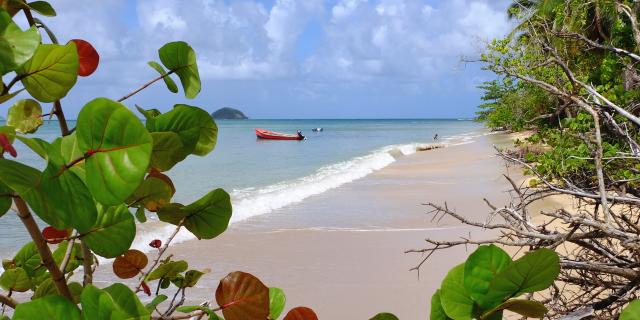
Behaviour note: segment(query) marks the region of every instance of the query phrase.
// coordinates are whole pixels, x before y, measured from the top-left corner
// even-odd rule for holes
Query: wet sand
[[[490,210],[482,200],[486,198],[498,206],[507,202],[509,185],[502,175],[506,169],[503,162],[495,156],[494,143],[505,143],[505,135],[491,135],[478,138],[473,143],[422,152],[400,158],[395,163],[366,177],[266,215],[260,216],[232,225],[228,231],[216,239],[205,241],[190,241],[174,245],[169,249],[176,259],[188,260],[191,268],[208,268],[212,269],[189,294],[188,303],[194,304],[213,299],[218,280],[230,272],[238,270],[254,273],[267,285],[282,288],[288,297],[286,310],[301,305],[312,307],[322,319],[368,319],[379,312],[392,312],[404,320],[428,318],[430,298],[449,269],[465,260],[471,249],[457,248],[437,253],[417,272],[408,270],[421,262],[420,254],[404,254],[406,250],[426,247],[424,238],[452,240],[470,236],[476,239],[490,237],[490,233],[467,227],[446,219],[433,223],[424,202],[432,202],[447,205],[470,219],[482,221]],[[97,281],[110,281],[110,271],[97,274]]]

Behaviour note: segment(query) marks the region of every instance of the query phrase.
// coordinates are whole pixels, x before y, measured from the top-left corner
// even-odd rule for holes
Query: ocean
[[[404,120],[218,120],[219,134],[216,149],[205,157],[191,156],[167,173],[175,184],[177,192],[172,201],[188,204],[215,188],[223,188],[231,194],[234,210],[232,220],[233,225],[260,215],[262,219],[277,210],[366,176],[389,165],[401,157],[415,153],[418,148],[437,143],[447,145],[473,142],[473,138],[486,132],[482,125],[468,120]],[[2,232],[0,236],[0,255],[4,258],[9,258],[30,239],[16,215],[9,213],[2,217]],[[133,247],[147,250],[148,239],[163,238],[174,229],[148,222],[140,231]],[[292,133],[300,129],[308,139],[301,141],[280,141],[258,140],[254,132],[255,128]],[[45,167],[45,162],[19,142],[15,142],[19,161],[40,169]],[[60,135],[57,121],[48,121],[33,136],[50,141]],[[188,233],[181,234],[176,241],[184,241],[192,238]],[[323,127],[323,132],[311,132],[315,127]],[[433,136],[437,133],[440,141],[434,141]],[[70,128],[76,125],[69,121]]]

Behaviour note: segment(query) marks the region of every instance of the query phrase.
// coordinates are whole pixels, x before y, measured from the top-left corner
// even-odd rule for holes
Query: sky
[[[476,58],[489,40],[506,35],[512,26],[505,16],[509,0],[175,0],[50,0],[59,16],[41,19],[55,32],[61,43],[77,38],[91,42],[101,55],[100,66],[91,77],[79,78],[77,85],[62,102],[68,116],[73,119],[84,104],[98,96],[116,99],[132,91],[157,75],[146,63],[151,60],[159,61],[157,51],[166,42],[181,40],[189,43],[196,51],[203,91],[194,99],[186,99],[183,93],[173,94],[160,82],[126,101],[126,105],[169,110],[176,102],[198,106],[210,112],[222,107],[236,107],[252,118],[283,119],[316,118],[447,118],[473,117],[482,94],[475,86],[493,77],[478,64],[462,62],[462,57]]]

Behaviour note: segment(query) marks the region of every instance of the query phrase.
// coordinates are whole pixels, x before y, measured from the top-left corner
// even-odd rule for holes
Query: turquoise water
[[[178,189],[173,201],[187,203],[195,200],[214,188],[222,187],[231,194],[234,207],[233,223],[259,215],[263,215],[363,177],[392,163],[398,158],[415,152],[418,147],[433,143],[433,136],[437,133],[441,137],[439,143],[464,143],[483,131],[482,126],[471,121],[455,120],[228,120],[217,121],[219,128],[217,149],[205,157],[191,156],[167,173]],[[0,235],[0,254],[6,258],[28,240],[22,226],[14,214],[7,214],[2,220],[3,231]],[[257,140],[254,131],[255,127],[290,133],[302,130],[307,137],[305,141],[273,141]],[[20,143],[16,142],[19,160],[38,168],[43,168],[46,163]],[[57,122],[51,121],[40,128],[35,136],[50,141],[60,135]],[[322,127],[325,131],[317,133],[310,131],[316,127]],[[72,120],[70,126],[76,126]]]

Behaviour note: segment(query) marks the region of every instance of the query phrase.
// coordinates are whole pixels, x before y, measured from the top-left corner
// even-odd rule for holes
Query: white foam
[[[430,143],[411,143],[399,145],[390,145],[376,150],[367,155],[356,157],[349,160],[321,167],[313,174],[299,178],[278,183],[260,188],[249,188],[233,190],[231,194],[233,206],[233,214],[230,223],[234,223],[277,210],[292,204],[298,203],[309,197],[320,194],[348,183],[362,178],[391,164],[398,158],[416,153],[418,149],[429,147]],[[173,232],[176,228],[171,225],[162,225],[147,231],[139,230],[138,234],[132,248],[144,251],[150,251],[148,243],[155,239],[160,239],[164,242]],[[444,139],[440,144],[446,147],[463,144],[472,143],[473,139],[485,134],[472,133],[455,136]],[[177,243],[195,239],[193,235],[183,228],[175,237],[172,243]]]

